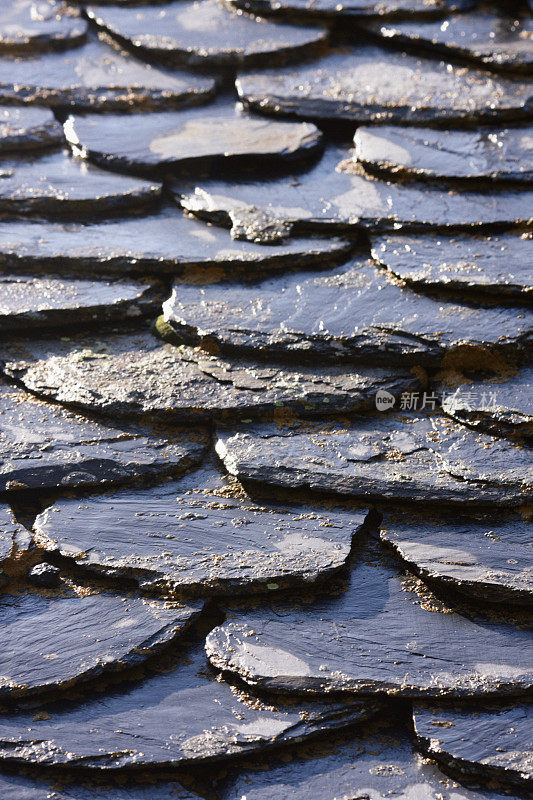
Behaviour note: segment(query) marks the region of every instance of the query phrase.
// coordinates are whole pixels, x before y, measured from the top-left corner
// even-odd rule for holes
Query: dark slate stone
[[[199,800],[198,796],[174,781],[165,780],[155,785],[149,778],[136,778],[126,782],[123,777],[121,783],[86,782],[82,784],[63,780],[54,782],[53,777],[19,775],[12,773],[4,774],[0,773],[0,795],[3,800],[156,800]]]
[[[479,351],[480,363],[487,353],[520,353],[529,348],[532,314],[527,311],[519,314],[512,308],[482,308],[442,301],[422,296],[392,280],[386,273],[363,258],[359,258],[331,271],[289,273],[246,284],[227,282],[201,286],[175,282],[171,297],[163,304],[164,319],[183,341],[200,345],[212,352],[253,353],[256,358],[342,359],[385,364],[440,364],[445,355],[467,349]]]
[[[31,537],[29,531],[17,522],[10,507],[4,504],[0,504],[0,582],[13,571],[16,571],[16,560],[29,548],[31,541]]]
[[[57,122],[49,109],[34,107],[23,107],[19,108],[6,106],[0,106],[0,151],[2,155],[7,152],[33,150],[58,145],[64,141],[62,126]]]
[[[462,298],[472,297],[473,302],[485,293],[498,301],[509,300],[530,303],[533,293],[533,279],[531,268],[533,261],[533,236],[517,233],[486,236],[412,236],[392,235],[374,239],[372,243],[372,254],[375,260],[418,291],[431,290],[453,293]]]
[[[138,54],[162,60],[167,64],[209,67],[267,66],[318,54],[327,41],[328,29],[314,26],[290,26],[232,12],[230,8],[213,0],[198,2],[178,0],[163,6],[146,6],[142,8],[105,7],[91,6],[86,10],[89,16],[96,24],[135,50]]]
[[[72,157],[66,150],[44,154],[38,157],[11,158],[2,160],[0,171],[0,211],[14,215],[25,214],[41,214],[45,216],[90,217],[103,214],[122,213],[153,206],[161,200],[161,186],[156,183],[128,176],[117,175],[87,164],[81,159]]]
[[[366,28],[402,46],[428,50],[446,57],[476,62],[482,66],[497,70],[510,70],[531,74],[533,70],[533,19],[517,11],[504,6],[499,10],[489,10],[475,9],[470,13],[454,15],[444,21],[404,22],[398,24],[376,22],[365,23]]]
[[[175,429],[163,436],[157,429],[136,427],[122,428],[113,427],[72,414],[56,406],[42,402],[10,386],[0,383],[0,490],[39,489],[50,489],[58,487],[98,486],[123,482],[147,476],[164,475],[198,464],[203,455],[206,443],[202,433],[192,430],[186,432]]]
[[[29,582],[36,586],[47,588],[58,588],[61,584],[60,569],[50,564],[44,562],[36,565],[31,569],[28,578]]]
[[[53,693],[99,676],[141,664],[151,655],[159,652],[191,623],[200,611],[201,605],[184,606],[110,594],[86,594],[82,592],[80,597],[73,593],[48,597],[33,593],[7,594],[0,595],[0,607],[2,615],[2,651],[0,655],[0,698],[4,700]]]
[[[473,0],[351,0],[347,2],[339,3],[334,0],[228,0],[231,5],[251,13],[292,17],[300,15],[303,19],[308,18],[348,20],[354,18],[381,16],[388,18],[404,18],[434,16],[440,17],[448,12],[471,7]]]
[[[469,517],[430,515],[425,512],[423,517],[410,513],[386,514],[381,533],[382,540],[391,546],[405,565],[438,590],[456,592],[476,600],[533,607],[533,541],[531,525],[517,515],[509,516],[482,514]]]
[[[242,268],[252,274],[273,269],[325,264],[346,257],[352,246],[350,242],[336,238],[318,239],[305,238],[284,240],[270,247],[232,240],[227,232],[183,215],[175,208],[165,208],[159,211],[138,217],[84,223],[32,220],[0,221],[0,265],[7,271],[27,272],[29,266],[33,272],[43,271],[69,275],[140,275],[179,274],[190,269],[221,267],[228,269]]]
[[[500,697],[518,695],[530,690],[533,682],[533,658],[529,632],[496,619],[460,613],[438,602],[428,589],[409,574],[401,575],[387,558],[370,549],[360,552],[352,570],[348,587],[339,594],[329,589],[312,603],[280,602],[244,610],[211,632],[206,639],[206,653],[215,667],[235,674],[249,684],[267,691],[324,695],[332,692],[439,697],[496,695]]]
[[[232,227],[233,238],[270,243],[298,232],[310,230],[322,232],[368,229],[372,231],[447,229],[472,231],[522,225],[531,220],[532,191],[509,189],[495,193],[476,191],[457,191],[437,185],[418,186],[410,184],[405,185],[383,181],[365,174],[360,165],[355,164],[349,149],[331,146],[319,163],[306,173],[263,181],[233,182],[221,180],[203,180],[195,189],[177,186],[182,205],[189,211],[206,220]]]
[[[347,120],[353,123],[363,122],[425,124],[461,122],[473,124],[483,121],[530,118],[533,104],[533,89],[530,83],[493,76],[474,68],[458,67],[434,60],[364,45],[351,50],[333,51],[318,62],[297,67],[243,74],[236,79],[239,96],[247,106],[259,111],[308,119],[331,120]]]
[[[458,421],[463,422],[472,427],[488,431],[497,435],[506,435],[522,437],[529,439],[533,438],[533,368],[526,367],[517,373],[497,377],[490,379],[465,381],[453,389],[444,386],[440,388],[443,394],[442,410]]]
[[[0,354],[6,361],[5,371],[31,392],[73,408],[101,413],[113,417],[150,418],[170,422],[180,418],[184,421],[274,416],[285,408],[305,416],[358,411],[375,407],[375,395],[380,389],[395,395],[410,388],[419,388],[417,380],[409,370],[385,369],[366,367],[358,371],[349,369],[344,365],[321,365],[294,367],[279,363],[263,364],[241,359],[233,361],[210,355],[199,349],[165,344],[147,332],[132,334],[118,334],[107,336],[104,341],[86,336],[71,338],[67,341],[22,342],[4,347]]]
[[[258,424],[235,430],[219,429],[216,448],[228,471],[242,481],[251,481],[296,489],[304,488],[378,500],[406,500],[425,504],[516,505],[531,497],[533,466],[530,452],[510,442],[475,432],[442,417],[383,414],[362,417],[350,424],[335,423],[305,424],[282,427],[270,424]]]
[[[215,759],[229,759],[247,752],[262,750],[305,738],[319,732],[327,733],[367,719],[379,710],[379,706],[369,700],[347,704],[336,702],[294,704],[270,700],[266,702],[216,678],[209,670],[202,644],[186,651],[181,663],[172,663],[162,672],[149,675],[141,682],[116,688],[76,707],[54,706],[49,708],[50,720],[34,721],[33,714],[0,715],[0,760],[46,765],[64,765],[96,770],[148,766],[158,767],[197,764]]]
[[[101,281],[18,275],[1,275],[0,280],[0,331],[24,331],[30,328],[40,329],[52,327],[58,328],[62,327],[78,329],[78,325],[87,325],[124,320],[128,321],[155,312],[159,307],[164,294],[163,285],[155,282],[134,282],[122,280]]]
[[[79,16],[79,13],[67,8],[65,4],[51,0],[10,0],[2,6],[0,21],[0,53],[16,54],[53,49],[63,49],[77,46],[84,42],[87,32],[87,22]]]
[[[529,183],[533,182],[533,126],[525,126],[498,129],[480,128],[473,130],[433,130],[429,128],[369,127],[363,126],[357,129],[354,139],[356,159],[367,168],[402,178],[478,180],[483,179]]]
[[[338,572],[346,566],[352,542],[365,524],[367,511],[311,510],[307,507],[256,502],[235,482],[213,469],[206,468],[181,480],[145,490],[130,490],[83,499],[60,499],[38,516],[35,522],[36,540],[47,550],[75,560],[82,569],[119,579],[129,579],[142,588],[164,594],[173,592],[201,595],[249,592],[254,589],[275,589],[311,584]]]
[[[449,707],[439,708],[414,705],[414,724],[418,745],[422,750],[455,774],[464,777],[481,779],[485,782],[497,778],[510,787],[524,788],[533,786],[533,743],[531,734],[533,729],[533,705],[526,703],[508,707]]]
[[[90,110],[124,110],[172,108],[187,103],[204,101],[212,97],[216,84],[212,78],[151,67],[99,40],[93,40],[82,46],[71,51],[44,54],[29,58],[15,60],[6,56],[0,57],[0,102],[35,103],[56,107],[66,107]]]
[[[323,134],[311,123],[282,122],[240,113],[237,105],[224,100],[213,105],[178,111],[169,111],[143,115],[132,127],[124,114],[70,116],[65,124],[65,135],[72,146],[85,157],[105,168],[145,175],[170,173],[195,175],[245,170],[269,174],[270,170],[311,158],[321,150]]]

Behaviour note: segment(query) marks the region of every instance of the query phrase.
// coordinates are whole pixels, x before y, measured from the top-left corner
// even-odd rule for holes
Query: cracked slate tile
[[[407,512],[385,515],[380,535],[382,541],[391,546],[406,567],[417,574],[437,591],[455,592],[478,601],[533,607],[533,545],[531,525],[517,514],[510,515],[478,514],[474,516],[429,515],[426,511],[423,517]]]
[[[45,216],[60,216],[79,218],[141,210],[159,204],[161,197],[161,184],[129,176],[118,175],[86,163],[83,159],[72,157],[67,150],[59,150],[37,156],[13,157],[2,159],[0,171],[0,212],[12,215],[37,214]]]
[[[454,706],[440,708],[415,704],[413,717],[417,742],[422,752],[437,760],[447,770],[463,778],[479,779],[485,782],[498,779],[506,786],[527,789],[533,785],[533,743],[531,735],[533,723],[533,706],[527,702],[519,705],[501,707],[495,706],[458,707]]]
[[[0,773],[0,795],[3,800],[96,800],[154,800],[154,792],[157,792],[157,800],[199,800],[199,796],[175,781],[165,780],[156,784],[138,776],[133,780],[114,783],[90,782],[79,783],[62,777],[59,781],[57,776],[27,774],[21,775],[12,772],[8,773]]]
[[[23,59],[0,56],[0,102],[30,103],[54,107],[90,110],[146,110],[171,108],[185,104],[205,102],[213,96],[215,89],[215,82],[212,78],[150,66],[98,39],[92,39],[81,47],[59,53],[46,53]]]
[[[88,26],[86,21],[76,12],[64,3],[53,0],[11,0],[3,5],[0,16],[0,53],[16,54],[47,50],[61,50],[82,44],[85,40]]]
[[[181,594],[206,596],[306,586],[334,575],[345,568],[352,543],[366,524],[367,510],[311,509],[301,505],[257,502],[238,484],[210,466],[182,479],[144,490],[131,490],[79,499],[60,499],[37,516],[34,526],[36,541],[49,552],[71,559],[84,571],[110,577],[115,582],[128,581],[145,590],[159,594]]]
[[[0,106],[0,154],[10,153],[16,151],[36,150],[61,144],[64,140],[63,130],[49,109],[34,107],[18,107]]]
[[[229,7],[212,0],[197,2],[178,0],[163,6],[148,6],[137,8],[88,6],[87,14],[100,27],[130,47],[141,56],[164,60],[165,64],[212,68],[233,68],[241,66],[269,66],[315,55],[323,50],[328,38],[328,29],[315,26],[296,26],[286,25],[232,11]]]
[[[59,407],[36,399],[9,385],[0,385],[0,490],[72,488],[78,486],[100,486],[131,481],[144,477],[168,475],[198,464],[202,459],[206,446],[205,434],[199,430],[190,429],[186,432],[175,428],[167,433],[152,427],[114,427],[73,414]]]
[[[142,664],[149,657],[162,651],[176,636],[184,631],[201,610],[201,604],[179,606],[171,603],[109,594],[77,594],[71,591],[63,596],[47,596],[35,593],[0,594],[3,648],[0,657],[0,697],[3,701],[21,698],[38,697],[71,688],[88,680]]]
[[[419,295],[407,287],[403,287],[366,259],[359,257],[342,266],[326,271],[310,271],[287,273],[245,284],[228,281],[200,286],[175,281],[171,297],[163,305],[164,319],[183,343],[197,344],[212,352],[247,355],[262,359],[276,358],[350,360],[375,364],[411,365],[415,364],[438,365],[447,355],[456,354],[460,360],[462,350],[478,351],[480,364],[486,353],[514,355],[520,357],[530,348],[532,314],[527,309],[519,314],[512,308],[486,308],[447,302]]]
[[[272,169],[286,167],[316,156],[322,148],[322,134],[313,124],[278,121],[255,117],[239,111],[239,105],[224,100],[211,105],[178,111],[155,112],[141,117],[132,128],[124,114],[70,116],[64,125],[66,138],[75,150],[91,161],[105,168],[149,176],[156,174],[200,175],[243,170],[269,174]]]
[[[317,62],[300,66],[239,75],[236,82],[239,96],[246,106],[263,113],[294,116],[299,118],[337,121],[418,124],[501,122],[508,119],[530,119],[533,102],[533,87],[530,82],[495,76],[475,68],[459,67],[428,58],[363,45],[351,50],[334,50]]]
[[[533,466],[530,451],[510,442],[473,431],[439,415],[419,417],[409,414],[366,415],[346,425],[340,422],[292,425],[256,424],[234,429],[220,427],[217,434],[216,450],[229,473],[241,481],[337,494],[382,501],[407,501],[426,504],[496,505],[513,506],[526,503],[532,492]]]
[[[159,309],[164,293],[164,285],[153,281],[136,282],[121,280],[100,281],[36,276],[12,275],[0,275],[0,332],[15,331],[25,331],[29,329],[62,328],[70,329],[79,325],[86,326],[108,322],[131,321],[154,313]]]
[[[251,274],[274,269],[312,265],[320,266],[346,258],[354,245],[350,241],[332,237],[287,239],[267,247],[253,243],[232,240],[226,231],[186,216],[174,207],[165,207],[155,212],[130,218],[106,219],[83,223],[28,219],[12,221],[0,221],[0,265],[8,272],[27,272],[28,268],[35,274],[41,271],[67,275],[175,275],[192,270],[205,270],[207,276],[212,268],[244,269]]]
[[[496,192],[458,191],[442,185],[426,185],[400,184],[381,180],[365,173],[360,165],[355,164],[349,148],[330,146],[317,165],[302,174],[261,181],[204,180],[190,187],[178,184],[173,190],[183,207],[200,218],[232,228],[233,238],[268,243],[274,242],[301,231],[332,232],[359,231],[362,227],[372,232],[406,229],[417,231],[449,229],[471,231],[515,227],[530,223],[531,190],[510,188]]]
[[[372,127],[362,126],[356,130],[354,139],[356,159],[367,168],[394,178],[470,180],[474,181],[488,179],[493,189],[493,181],[512,181],[530,184],[533,180],[533,126],[523,126],[504,128],[478,128],[474,130],[415,128],[402,128],[391,126]]]
[[[531,302],[533,287],[531,268],[533,261],[533,237],[530,233],[498,233],[490,236],[445,235],[441,234],[437,236],[421,235],[415,236],[394,234],[373,238],[372,243],[372,256],[380,264],[384,266],[400,279],[418,291],[429,290],[453,294],[465,299],[469,297],[474,301],[484,294],[489,298],[527,303]]]
[[[333,693],[419,697],[519,696],[530,691],[533,679],[533,654],[529,645],[530,633],[521,626],[514,626],[497,618],[455,610],[437,600],[427,587],[408,573],[400,574],[392,560],[369,544],[359,555],[352,568],[348,586],[335,593],[332,585],[312,602],[271,601],[261,607],[244,609],[210,632],[206,640],[206,651],[211,662],[216,668],[235,675],[250,685],[269,692],[323,696]]]
[[[11,509],[8,505],[2,503],[0,506],[0,586],[6,577],[8,577],[18,556],[28,549],[32,541],[30,532],[24,526],[17,522]]]
[[[233,6],[250,13],[285,16],[292,18],[301,15],[302,20],[309,18],[345,21],[355,18],[381,16],[388,18],[402,19],[421,16],[425,18],[434,15],[439,18],[452,11],[471,8],[473,0],[350,0],[341,4],[333,0],[226,0]]]
[[[301,740],[320,732],[326,734],[373,717],[381,708],[370,699],[349,704],[336,701],[294,703],[277,700],[265,702],[217,678],[210,670],[201,643],[186,651],[180,663],[176,658],[162,672],[149,674],[140,682],[119,686],[93,699],[84,699],[76,706],[56,705],[46,708],[51,720],[34,721],[32,713],[4,714],[0,717],[0,761],[52,766],[60,765],[105,771],[126,767],[166,767],[191,765],[233,757]]]
[[[497,71],[509,71],[531,74],[533,70],[533,19],[516,9],[509,8],[503,3],[501,9],[476,9],[469,13],[452,15],[444,21],[408,21],[399,23],[374,21],[363,21],[365,29],[403,47],[412,47],[449,58],[476,62],[481,66]]]
[[[5,344],[1,351],[5,372],[34,394],[73,408],[120,418],[147,418],[170,422],[180,419],[184,421],[274,416],[287,409],[309,416],[365,410],[375,407],[375,394],[381,390],[397,395],[408,389],[419,388],[418,380],[410,370],[367,368],[349,371],[345,365],[323,365],[294,367],[278,363],[263,364],[241,359],[232,361],[208,354],[198,348],[180,347],[163,343],[148,332],[109,334],[104,340],[86,335],[71,337],[66,341],[21,342]]]

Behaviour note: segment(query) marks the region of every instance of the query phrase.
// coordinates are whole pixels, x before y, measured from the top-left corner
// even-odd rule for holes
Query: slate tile
[[[50,110],[36,107],[18,107],[0,106],[0,154],[16,151],[36,150],[61,144],[64,140],[62,126],[55,119]]]

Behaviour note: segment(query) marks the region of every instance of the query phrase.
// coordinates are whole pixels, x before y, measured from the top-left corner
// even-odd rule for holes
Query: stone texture
[[[307,18],[330,19],[345,21],[367,17],[381,16],[401,19],[422,16],[441,16],[451,11],[468,8],[473,4],[470,0],[352,0],[341,4],[333,0],[227,0],[235,7],[251,13],[292,17],[299,15],[303,19]]]
[[[256,358],[281,358],[345,360],[393,365],[440,364],[445,356],[467,349],[478,351],[480,364],[484,353],[504,353],[517,356],[528,350],[531,333],[531,314],[528,310],[517,316],[516,309],[474,307],[425,297],[397,284],[385,273],[361,257],[331,271],[289,273],[242,285],[235,282],[214,283],[201,286],[176,282],[171,296],[163,305],[164,318],[181,340],[190,344],[198,344],[212,352],[251,354]]]
[[[237,82],[239,96],[247,106],[259,111],[308,119],[366,122],[415,124],[499,122],[508,119],[530,118],[532,105],[532,86],[528,82],[490,76],[478,69],[452,66],[440,61],[363,45],[351,51],[346,50],[332,51],[318,62],[301,66],[239,75]]]
[[[206,443],[203,432],[192,430],[186,432],[174,429],[165,436],[160,430],[148,427],[117,428],[77,416],[58,407],[38,400],[11,386],[0,384],[0,416],[2,427],[0,434],[0,490],[53,489],[57,487],[100,486],[131,481],[143,477],[164,475],[198,464],[205,450]]]
[[[2,503],[0,506],[0,586],[13,570],[14,564],[18,558],[30,546],[31,536],[29,531],[17,522],[11,509],[8,505]]]
[[[37,2],[33,0],[10,0],[3,6],[0,18],[0,53],[15,54],[54,49],[61,50],[79,45],[85,41],[87,30],[87,22],[65,4],[54,0],[44,0]]]
[[[165,780],[154,785],[149,778],[143,777],[117,783],[71,782],[62,780],[59,784],[51,778],[21,775],[10,773],[0,774],[0,791],[2,800],[94,800],[100,796],[106,800],[154,800],[154,792],[157,792],[157,800],[198,800],[199,796],[181,786],[178,782]]]
[[[0,151],[2,155],[7,152],[33,150],[58,145],[64,141],[63,132],[60,123],[56,121],[50,110],[36,107],[23,107],[19,108],[6,106],[0,106]]]
[[[403,128],[388,126],[374,128],[362,126],[357,129],[354,139],[356,159],[368,169],[375,170],[393,178],[406,178],[472,181],[485,180],[496,181],[509,181],[528,183],[533,182],[533,126],[523,126],[508,128],[478,128],[474,130],[415,128]]]
[[[503,234],[484,236],[453,236],[449,235],[429,236],[390,235],[372,239],[372,254],[375,260],[418,291],[427,290],[454,294],[462,298],[480,299],[483,294],[495,300],[509,300],[526,303],[530,302],[533,292],[533,280],[530,267],[533,260],[533,237],[528,234]]]
[[[246,15],[233,13],[229,7],[212,0],[197,2],[178,0],[163,7],[146,6],[141,10],[134,8],[89,6],[87,10],[89,16],[96,24],[143,56],[163,60],[167,64],[214,68],[234,68],[238,66],[264,66],[283,63],[289,60],[315,55],[327,41],[328,29],[312,26],[289,26]]]
[[[438,415],[418,417],[408,414],[386,414],[362,417],[348,425],[339,422],[280,426],[269,424],[258,424],[235,430],[220,428],[215,448],[229,473],[241,480],[299,489],[306,488],[367,499],[409,501],[413,503],[477,505],[517,505],[531,498],[533,471],[531,453],[518,445],[473,431]]]

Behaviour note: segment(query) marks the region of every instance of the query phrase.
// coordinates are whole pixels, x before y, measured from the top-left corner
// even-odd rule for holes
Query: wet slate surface
[[[272,269],[312,265],[326,265],[331,261],[346,259],[352,245],[349,241],[331,237],[325,239],[297,238],[284,240],[270,247],[232,240],[228,232],[187,217],[171,206],[133,218],[108,219],[84,223],[32,220],[0,221],[0,265],[8,271],[42,271],[67,275],[154,275],[177,274],[196,268],[208,270],[222,267],[227,270],[243,269],[253,274]]]
[[[10,562],[16,561],[17,557],[23,553],[30,545],[31,541],[31,535],[27,529],[17,522],[11,509],[8,505],[0,504],[0,586],[11,571],[10,566]]]
[[[322,133],[311,123],[282,122],[252,117],[239,111],[236,104],[225,100],[216,104],[178,111],[161,112],[144,116],[130,129],[124,114],[70,116],[65,125],[65,133],[69,142],[84,153],[87,158],[105,168],[151,176],[162,173],[203,175],[211,172],[247,170],[262,173],[313,157],[319,153],[322,143]]]
[[[2,636],[5,646],[0,657],[0,697],[3,701],[61,691],[84,681],[141,664],[151,655],[158,653],[189,625],[201,610],[201,604],[182,606],[109,594],[71,595],[47,597],[37,593],[25,593],[0,595],[0,605],[2,613]]]
[[[312,603],[271,603],[257,609],[246,609],[211,632],[206,639],[206,653],[216,667],[236,674],[248,684],[270,691],[324,695],[334,692],[373,694],[390,694],[394,696],[448,696],[521,695],[530,688],[533,676],[533,658],[527,643],[529,632],[503,622],[452,610],[438,602],[428,589],[406,574],[402,576],[391,561],[370,548],[360,551],[352,569],[348,586],[337,596],[331,589]]]
[[[523,126],[496,129],[480,128],[473,130],[433,130],[429,128],[401,128],[390,126],[374,128],[362,126],[357,129],[354,139],[356,159],[367,168],[395,178],[406,178],[470,180],[512,181],[530,183],[533,179],[533,126]]]
[[[366,28],[402,46],[410,46],[422,50],[426,48],[446,57],[477,62],[494,70],[508,70],[531,74],[533,70],[533,18],[520,13],[519,9],[506,8],[503,3],[500,10],[476,9],[469,13],[451,16],[445,23],[441,21],[389,23],[366,23]]]
[[[69,330],[72,326],[100,324],[106,322],[130,321],[156,312],[164,295],[164,286],[154,282],[134,282],[122,280],[104,281],[11,275],[0,276],[0,332],[25,331],[29,329],[62,328]]]
[[[73,157],[65,150],[58,150],[38,157],[8,158],[2,160],[0,176],[0,211],[13,215],[33,214],[80,218],[139,210],[151,207],[160,201],[161,187],[158,183],[127,176],[117,175],[86,163],[81,159]]]
[[[1,155],[15,151],[23,151],[44,148],[61,144],[64,140],[62,127],[55,119],[50,110],[36,107],[23,107],[19,108],[6,106],[0,106],[0,151]]]
[[[173,592],[203,595],[234,593],[307,585],[335,574],[345,567],[353,539],[365,524],[367,511],[315,510],[302,505],[291,506],[254,501],[241,487],[214,468],[207,467],[180,480],[145,490],[124,491],[78,500],[60,499],[37,517],[34,528],[38,542],[51,552],[73,559],[82,569],[112,577],[116,582],[126,578],[146,590],[164,594]]]
[[[263,701],[219,680],[209,670],[201,643],[185,652],[182,663],[166,665],[164,672],[148,675],[143,682],[117,687],[93,700],[87,699],[77,707],[49,707],[50,721],[33,722],[33,714],[3,715],[0,719],[0,760],[37,764],[78,766],[87,769],[108,770],[125,767],[185,765],[234,756],[301,739],[321,731],[329,732],[366,719],[380,708],[370,701],[357,702],[348,705],[338,702],[292,704],[281,701]]]
[[[483,237],[438,235],[434,236],[391,235],[374,239],[372,243],[372,254],[375,260],[418,291],[428,290],[451,293],[465,299],[478,300],[485,294],[496,300],[510,300],[527,303],[531,301],[533,288],[530,265],[533,259],[533,237],[527,234],[502,234]]]
[[[63,3],[45,1],[36,3],[32,0],[11,0],[2,9],[2,15],[0,21],[0,53],[22,53],[53,49],[63,49],[76,46],[84,42],[87,32],[87,22],[73,10],[69,11]]]
[[[163,305],[164,319],[184,341],[222,352],[254,354],[255,358],[341,359],[383,364],[439,364],[447,353],[459,352],[464,345],[479,350],[482,361],[484,351],[518,353],[528,348],[531,326],[531,314],[526,311],[517,319],[516,309],[486,308],[443,302],[419,295],[394,283],[386,273],[361,257],[331,271],[290,273],[247,284],[228,282],[197,286],[175,281],[172,295]]]
[[[328,29],[311,26],[290,26],[235,13],[215,0],[196,2],[177,0],[162,8],[146,6],[142,9],[132,8],[88,6],[87,14],[98,25],[127,44],[140,54],[161,59],[167,64],[214,68],[234,68],[238,66],[266,66],[315,55],[327,41]]]
[[[318,164],[304,174],[262,181],[233,182],[221,180],[205,180],[189,190],[182,184],[174,188],[185,208],[203,219],[232,227],[232,235],[236,238],[269,243],[298,232],[310,230],[321,232],[367,229],[371,231],[452,229],[465,230],[509,228],[530,221],[531,191],[512,189],[497,192],[457,191],[437,185],[405,185],[379,180],[364,173],[360,165],[356,165],[348,148],[330,146]]]
[[[56,487],[98,486],[129,481],[144,477],[163,475],[198,464],[205,450],[206,442],[200,431],[191,430],[185,432],[175,428],[165,435],[153,428],[114,427],[80,417],[55,406],[39,401],[11,386],[0,384],[0,417],[2,424],[0,435],[0,490],[39,489],[52,489]]]
[[[531,525],[518,515],[477,514],[469,517],[425,515],[421,518],[412,513],[386,514],[382,525],[381,539],[392,547],[403,563],[438,591],[455,592],[478,601],[529,606],[533,606],[533,546]]]
[[[212,98],[216,83],[211,78],[151,67],[99,40],[92,40],[81,47],[59,53],[47,53],[30,58],[14,59],[6,56],[0,57],[0,102],[33,103],[55,107],[65,107],[89,110],[145,110],[171,108],[187,103],[202,102]]]
[[[327,19],[336,18],[343,20],[353,18],[383,16],[387,18],[405,18],[434,15],[440,18],[444,14],[454,10],[458,10],[470,7],[472,3],[468,0],[388,0],[384,2],[373,0],[353,0],[340,4],[332,0],[228,0],[232,6],[239,8],[251,13],[293,17],[301,14],[302,19],[309,18]]]
[[[492,76],[474,68],[457,67],[441,62],[369,46],[361,46],[353,50],[332,51],[318,62],[295,68],[291,67],[257,73],[240,74],[236,83],[239,95],[246,105],[258,111],[309,119],[380,123],[427,124],[462,122],[473,124],[481,121],[530,118],[533,93],[530,83]]]
[[[198,796],[182,786],[176,781],[158,782],[156,788],[149,778],[144,778],[114,783],[100,782],[96,785],[88,780],[83,783],[61,780],[55,782],[52,776],[44,777],[40,780],[34,776],[12,773],[0,773],[0,792],[3,800],[92,800],[100,795],[108,800],[154,800],[154,791],[157,791],[157,800],[198,800]]]
[[[66,342],[19,342],[17,346],[7,345],[0,349],[6,372],[35,394],[77,409],[101,413],[113,417],[153,418],[161,421],[222,419],[267,416],[271,418],[283,410],[292,409],[303,415],[315,416],[374,408],[376,391],[383,390],[396,394],[411,388],[418,388],[417,379],[409,370],[366,368],[356,370],[341,366],[318,365],[297,367],[272,363],[266,365],[242,359],[232,361],[208,354],[196,348],[178,347],[164,343],[147,332],[99,337],[72,337]]]
[[[435,707],[415,705],[414,716],[415,733],[421,749],[456,774],[489,780],[494,777],[511,787],[531,787],[533,779],[533,743],[531,737],[533,721],[533,705],[527,703],[503,708],[493,707],[458,708],[453,706],[440,709]]]
[[[240,480],[299,489],[304,488],[378,500],[403,500],[422,504],[517,505],[531,496],[533,467],[530,452],[513,443],[473,431],[438,415],[431,417],[419,417],[407,414],[362,417],[350,424],[330,423],[285,426],[266,424],[251,425],[240,429],[219,429],[216,450],[228,471]]]

